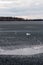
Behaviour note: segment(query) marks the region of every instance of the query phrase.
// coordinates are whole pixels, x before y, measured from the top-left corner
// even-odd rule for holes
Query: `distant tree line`
[[[43,19],[27,19],[15,17],[0,17],[0,21],[43,21]]]
[[[0,17],[0,21],[25,21],[25,19],[23,18],[11,17]]]

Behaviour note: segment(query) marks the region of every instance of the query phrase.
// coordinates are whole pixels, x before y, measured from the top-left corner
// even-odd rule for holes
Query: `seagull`
[[[32,35],[30,33],[26,33],[27,36]]]

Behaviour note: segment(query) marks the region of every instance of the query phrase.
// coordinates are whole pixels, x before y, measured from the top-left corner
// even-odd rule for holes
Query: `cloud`
[[[43,4],[41,0],[0,0],[0,7],[19,7],[17,8],[22,7],[28,8],[27,7],[29,8],[33,6],[37,6],[41,4]]]
[[[12,5],[13,1],[11,0],[12,1],[8,0],[10,1],[6,0],[0,0],[0,8],[10,7],[14,6]]]
[[[0,17],[1,15],[6,16],[19,16],[28,17],[26,16],[30,17],[28,16],[32,17],[36,16],[37,18],[40,14],[40,19],[43,14],[43,1],[41,0],[0,0]]]
[[[32,0],[26,0],[28,1],[24,0],[0,0],[0,7],[12,7],[10,6],[15,7],[28,7],[26,6],[30,7],[33,2]]]
[[[43,1],[41,0],[0,0],[0,8],[1,6],[4,7],[23,7],[27,8],[28,7],[29,8],[33,6],[33,7],[36,6],[36,7],[43,4]]]

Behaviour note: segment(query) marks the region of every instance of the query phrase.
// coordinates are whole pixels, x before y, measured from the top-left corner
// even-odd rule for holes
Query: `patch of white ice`
[[[0,55],[4,55],[2,54],[7,55],[32,55],[36,54],[43,53],[43,44],[42,46],[40,45],[36,46],[34,46],[26,48],[22,48],[21,50],[21,48],[19,49],[7,50],[0,49],[0,53],[1,51]]]

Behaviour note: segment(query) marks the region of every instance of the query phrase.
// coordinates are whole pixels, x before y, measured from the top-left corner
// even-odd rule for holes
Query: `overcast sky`
[[[43,0],[0,0],[0,16],[17,16],[27,18],[43,18]]]

